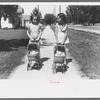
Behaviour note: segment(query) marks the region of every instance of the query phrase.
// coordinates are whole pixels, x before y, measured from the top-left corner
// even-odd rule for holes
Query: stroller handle
[[[35,42],[38,43],[40,41],[38,40],[31,40],[31,42]]]
[[[60,43],[56,43],[56,45],[61,45],[65,46],[65,44]]]

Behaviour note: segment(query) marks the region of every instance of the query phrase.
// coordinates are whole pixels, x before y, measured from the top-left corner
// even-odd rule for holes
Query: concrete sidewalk
[[[69,25],[68,27],[71,29],[78,30],[82,31],[89,32],[97,34],[100,34],[100,26],[88,26],[76,25]]]

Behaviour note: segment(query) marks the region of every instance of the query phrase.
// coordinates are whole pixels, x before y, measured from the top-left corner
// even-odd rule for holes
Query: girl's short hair
[[[59,16],[61,19],[61,24],[66,24],[67,23],[67,19],[65,14],[64,13],[60,13],[56,16]]]
[[[32,16],[31,14],[30,19],[30,23],[34,23],[33,20],[35,16]],[[38,25],[39,23],[38,18],[36,18],[37,22]]]
[[[30,22],[34,21],[33,20],[35,16],[36,17],[37,24],[38,22],[39,24],[41,19],[37,16],[36,16],[31,15],[30,18]]]
[[[33,21],[33,18],[36,17],[38,21],[38,17],[34,16],[31,15],[30,18],[31,21]]]

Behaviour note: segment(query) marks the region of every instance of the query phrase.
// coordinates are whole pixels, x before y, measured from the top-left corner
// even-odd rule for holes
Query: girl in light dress
[[[40,41],[42,33],[43,28],[42,30],[43,27],[44,26],[37,21],[37,17],[36,16],[32,16],[30,17],[31,23],[30,22],[27,26],[28,30],[27,28],[27,34],[29,38],[29,44],[33,42],[35,42],[40,43],[39,39]],[[29,61],[30,65],[31,66],[33,66],[35,63],[35,61]],[[33,54],[36,54],[38,52],[35,51],[33,51],[29,53]],[[30,67],[30,68],[31,68],[32,67]]]
[[[33,16],[31,16],[30,20],[31,18],[31,23],[26,26],[28,27],[27,34],[30,40],[29,39],[29,43],[31,43],[31,41],[39,41],[41,37],[42,33],[41,28],[42,30],[42,24],[41,24],[37,21],[37,17]]]
[[[66,15],[63,13],[61,13],[57,15],[57,21],[55,30],[55,34],[57,43],[65,44],[69,43],[69,40],[67,36],[67,32],[68,26],[66,22],[67,20],[66,19]]]
[[[66,16],[64,13],[59,13],[57,16],[57,22],[55,26],[55,32],[54,30],[56,41],[56,42],[61,44],[66,45],[69,43],[69,37],[68,39],[67,32],[68,28]],[[66,53],[68,52],[67,46],[65,49]],[[64,63],[66,64],[67,62],[67,57],[66,55],[66,59]],[[61,55],[60,52],[59,54]],[[63,53],[62,54],[63,56]]]

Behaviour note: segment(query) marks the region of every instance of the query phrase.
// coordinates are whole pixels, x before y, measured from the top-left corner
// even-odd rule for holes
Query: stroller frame
[[[64,68],[66,68],[64,63],[66,58],[66,54],[65,45],[60,44],[56,44],[58,45],[54,46],[54,57],[52,67],[53,74],[57,73],[60,69],[62,73],[64,73],[66,69]],[[57,51],[58,50],[62,52],[64,52],[65,56],[55,56],[55,54]],[[60,66],[57,66],[58,63]]]
[[[28,59],[28,61],[27,70],[34,68],[32,69],[38,69],[39,70],[41,66],[40,53],[40,46],[39,42],[33,41],[32,42],[28,44],[27,49],[28,47],[28,54],[27,52]],[[34,61],[36,63],[32,66],[30,66],[30,62],[31,62]],[[31,54],[29,53],[33,51],[37,51],[37,54]],[[34,66],[37,65],[37,67]]]

